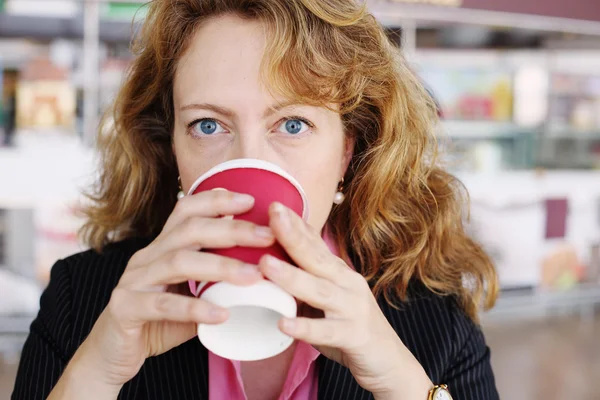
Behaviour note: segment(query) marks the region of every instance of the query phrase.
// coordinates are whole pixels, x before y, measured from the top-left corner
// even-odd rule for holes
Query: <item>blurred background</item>
[[[502,399],[600,399],[596,385],[600,375],[600,190],[600,2],[596,0],[366,0],[371,10],[387,28],[390,38],[403,49],[408,60],[438,102],[443,120],[437,131],[447,166],[463,181],[471,195],[470,233],[494,256],[503,290],[496,308],[481,317],[490,347],[499,389]],[[93,145],[99,117],[111,102],[131,61],[129,42],[143,18],[146,6],[140,1],[64,0],[0,0],[0,269],[0,399],[9,399],[22,346],[54,261],[82,249],[75,234],[82,222],[77,211],[82,199],[79,191],[94,181],[96,155]]]

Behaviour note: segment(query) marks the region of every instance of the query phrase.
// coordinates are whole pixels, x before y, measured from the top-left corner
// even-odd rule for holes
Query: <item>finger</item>
[[[314,275],[320,277],[342,284],[346,281],[346,273],[351,272],[347,265],[340,259],[333,255],[321,237],[311,230],[307,224],[294,212],[280,203],[273,203],[269,209],[271,225],[276,238],[292,259],[302,268]]]
[[[131,290],[123,288],[116,288],[113,292],[108,306],[110,314],[125,328],[137,327],[147,322],[156,321],[190,322],[212,324],[224,323],[228,316],[227,310],[200,299],[188,297],[166,292],[144,292]]]
[[[321,319],[314,319],[301,317],[290,319],[284,318],[280,320],[279,327],[282,332],[294,338],[316,346],[325,346],[339,348],[344,348],[348,339],[348,335],[352,334],[351,330],[345,320],[336,320],[323,318]]]
[[[200,252],[192,250],[179,250],[166,254],[142,268],[137,268],[126,272],[119,283],[120,286],[138,289],[142,289],[154,286],[172,285],[190,280],[210,282],[226,281],[238,285],[247,285],[255,283],[263,277],[257,266],[244,263],[238,260],[209,253]]]
[[[156,247],[155,254],[162,254],[180,249],[227,248],[238,246],[251,247],[267,247],[273,244],[275,240],[272,230],[268,227],[259,226],[248,221],[240,220],[231,220],[197,217],[190,217],[168,233],[155,242]]]
[[[254,204],[254,199],[251,195],[237,193],[223,190],[212,190],[199,193],[195,195],[186,196],[178,201],[174,209],[163,228],[164,233],[169,231],[191,217],[198,217],[213,218],[228,215],[237,215],[246,212],[252,208]]]
[[[347,296],[345,290],[329,280],[315,276],[310,273],[269,255],[265,255],[260,261],[259,266],[262,272],[266,277],[296,298],[306,303],[315,308],[336,313],[341,313],[349,302],[344,300]]]

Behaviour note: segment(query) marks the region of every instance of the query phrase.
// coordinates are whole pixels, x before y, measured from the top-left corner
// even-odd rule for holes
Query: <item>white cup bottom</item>
[[[225,323],[217,325],[200,324],[198,329],[198,333],[204,345],[214,353],[225,358],[243,361],[259,360],[271,357],[281,353],[292,344],[293,339],[280,331],[278,327],[278,321],[283,317],[278,312],[261,307],[251,306],[237,306],[229,309],[229,318]]]
[[[272,357],[284,351],[293,343],[293,339],[281,332],[278,326],[278,321],[283,317],[292,318],[296,316],[296,303],[293,297],[271,282],[264,280],[253,285],[243,287],[221,282],[207,289],[201,298],[228,309],[229,317],[225,322],[217,325],[205,324],[198,324],[198,336],[204,346],[214,353],[222,357],[234,360],[247,361],[261,360]]]

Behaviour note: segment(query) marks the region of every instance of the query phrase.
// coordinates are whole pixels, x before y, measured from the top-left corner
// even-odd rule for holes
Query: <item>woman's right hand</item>
[[[160,234],[150,245],[134,254],[127,266],[105,309],[96,322],[88,337],[77,351],[67,369],[79,366],[86,369],[93,368],[94,379],[102,378],[108,386],[119,388],[137,374],[146,358],[161,354],[181,344],[195,336],[197,323],[215,324],[224,322],[227,318],[227,310],[191,296],[178,293],[174,289],[191,279],[197,281],[227,281],[234,284],[245,285],[257,282],[263,277],[255,265],[247,265],[237,260],[199,251],[203,248],[226,248],[236,246],[268,247],[275,241],[270,228],[258,226],[249,222],[219,218],[223,215],[235,215],[243,213],[252,208],[254,201],[252,197],[225,191],[208,191],[192,196],[187,196],[178,202]]]

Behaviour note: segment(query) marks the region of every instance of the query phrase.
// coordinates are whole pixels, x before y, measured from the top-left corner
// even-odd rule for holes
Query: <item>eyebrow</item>
[[[180,108],[181,111],[192,110],[206,110],[211,111],[226,117],[232,120],[236,115],[234,111],[230,109],[212,104],[206,103],[193,103],[188,105],[187,105]],[[263,118],[267,118],[282,109],[298,104],[292,101],[287,101],[273,105],[264,111]]]
[[[192,110],[192,109],[197,110],[206,110],[211,111],[229,118],[231,119],[236,115],[233,111],[226,108],[211,104],[203,103],[201,104],[193,103],[180,108],[181,111]]]

